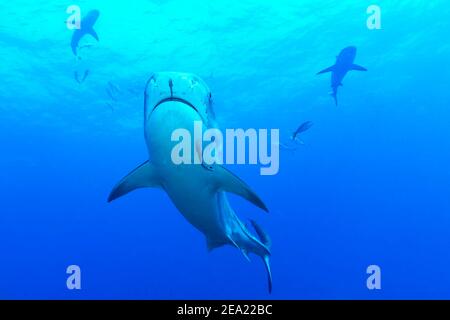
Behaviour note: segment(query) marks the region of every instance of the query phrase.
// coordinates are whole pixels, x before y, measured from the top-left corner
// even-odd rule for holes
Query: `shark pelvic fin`
[[[331,72],[333,71],[335,66],[334,65],[332,66],[327,68],[317,73],[317,75],[325,73]]]
[[[222,242],[220,242],[212,240],[209,238],[206,239],[207,244],[207,248],[209,252],[216,248],[223,246],[225,244]]]
[[[139,188],[150,187],[155,187],[159,186],[159,180],[156,171],[151,163],[147,161],[135,169],[120,181],[113,189],[110,194],[108,198],[108,203],[134,190]]]
[[[258,207],[267,212],[269,211],[266,206],[258,196],[252,191],[248,185],[235,175],[222,166],[216,166],[214,171],[212,173],[216,179],[217,189],[221,189],[224,191],[234,193],[244,198]]]
[[[351,69],[351,70],[362,71],[367,71],[367,69],[366,68],[356,64],[352,64]]]

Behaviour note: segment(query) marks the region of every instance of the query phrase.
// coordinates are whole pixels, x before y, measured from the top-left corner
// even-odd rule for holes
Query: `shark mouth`
[[[191,103],[189,101],[182,98],[174,97],[173,96],[171,97],[162,99],[162,100],[155,104],[151,111],[148,114],[147,120],[150,117],[156,109],[162,105],[167,102],[178,102],[183,104],[189,107],[195,111],[205,124],[208,121],[205,119],[204,118],[196,107]]]
[[[153,113],[154,110],[164,103],[167,102],[173,101],[182,103],[192,108],[200,116],[201,116],[198,110],[193,104],[186,100],[181,98],[175,97],[171,96],[173,97],[167,98],[166,98],[160,101],[155,105],[150,113],[150,114]]]

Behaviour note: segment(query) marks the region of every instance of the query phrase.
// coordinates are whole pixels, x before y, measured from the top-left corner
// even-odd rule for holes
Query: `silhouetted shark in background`
[[[72,36],[71,45],[72,51],[75,56],[77,56],[77,51],[79,42],[84,35],[89,34],[94,37],[98,42],[99,40],[98,36],[97,34],[93,28],[93,27],[97,20],[100,14],[101,13],[97,10],[92,10],[82,19],[80,25],[80,29],[75,30]]]
[[[317,74],[332,72],[331,81],[331,86],[333,91],[331,94],[335,100],[336,105],[338,104],[337,99],[337,91],[339,86],[342,86],[342,81],[345,76],[348,72],[352,70],[363,71],[367,71],[367,69],[354,63],[355,58],[357,50],[355,46],[351,46],[343,49],[340,53],[336,58],[336,63],[332,66],[321,71]]]

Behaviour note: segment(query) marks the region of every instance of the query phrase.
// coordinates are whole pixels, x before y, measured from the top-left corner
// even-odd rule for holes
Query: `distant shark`
[[[261,199],[240,179],[221,165],[215,164],[206,166],[202,164],[174,164],[171,155],[174,146],[180,142],[171,141],[173,131],[181,128],[186,130],[194,137],[194,121],[201,121],[206,129],[213,127],[215,122],[210,89],[199,77],[191,74],[167,72],[155,74],[147,81],[144,97],[144,132],[150,160],[137,167],[117,184],[109,195],[108,203],[138,188],[155,187],[163,189],[169,196],[176,207],[191,224],[205,235],[208,249],[211,250],[228,244],[238,248],[247,259],[250,252],[263,258],[268,275],[268,283],[269,293],[272,289],[272,279],[269,261],[271,243],[269,237],[256,222],[250,221],[258,237],[253,236],[237,216],[228,201],[226,191],[239,195],[263,210],[269,211]],[[194,151],[198,142],[193,142],[191,147]]]
[[[76,29],[72,35],[71,44],[72,51],[75,56],[77,56],[78,45],[80,41],[85,35],[89,34],[94,37],[99,42],[99,38],[96,32],[93,28],[100,14],[99,10],[92,10],[82,19],[80,25],[80,29]]]
[[[335,101],[336,105],[338,105],[337,96],[338,87],[342,85],[342,81],[345,76],[348,72],[352,70],[363,71],[367,71],[367,69],[354,63],[354,60],[356,56],[357,49],[353,45],[343,49],[336,58],[336,63],[332,66],[325,69],[316,74],[321,74],[329,72],[332,72],[331,81],[332,92],[331,94]]]

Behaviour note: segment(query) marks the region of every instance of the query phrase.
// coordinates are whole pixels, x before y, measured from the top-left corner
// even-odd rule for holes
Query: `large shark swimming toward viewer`
[[[316,74],[320,74],[330,72],[332,73],[331,78],[332,95],[335,101],[335,104],[338,105],[337,97],[337,93],[339,86],[342,86],[342,81],[348,72],[352,70],[363,71],[367,71],[367,69],[354,63],[356,55],[357,50],[355,46],[350,46],[343,49],[336,58],[336,63],[332,66],[325,69]]]
[[[193,122],[201,122],[205,128],[213,128],[215,123],[210,90],[201,79],[191,74],[167,72],[155,74],[147,81],[144,97],[144,132],[150,160],[139,166],[120,181],[113,189],[108,200],[110,202],[138,188],[151,187],[162,188],[169,196],[176,207],[191,224],[205,235],[208,249],[211,250],[228,244],[238,248],[248,260],[248,253],[254,253],[263,259],[268,275],[269,293],[272,289],[272,279],[269,261],[270,251],[270,239],[260,226],[255,221],[251,221],[258,237],[253,236],[237,216],[228,202],[226,192],[234,193],[248,200],[263,210],[268,211],[264,203],[243,181],[219,164],[207,166],[200,164],[175,164],[171,155],[176,142],[172,141],[172,133],[181,128],[190,132],[191,136],[195,136]],[[193,151],[198,142],[194,142],[192,147]]]
[[[99,10],[93,10],[88,12],[86,16],[82,19],[80,25],[80,29],[75,30],[72,36],[71,43],[71,48],[74,55],[77,56],[78,54],[78,45],[80,41],[85,35],[89,34],[94,37],[99,42],[99,38],[93,27],[97,20],[100,14]]]

